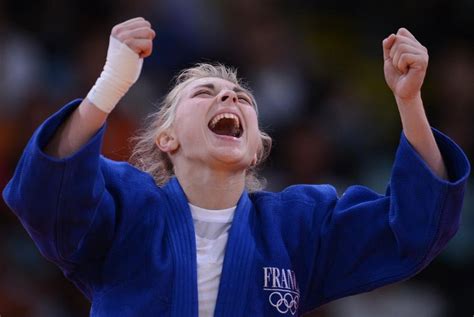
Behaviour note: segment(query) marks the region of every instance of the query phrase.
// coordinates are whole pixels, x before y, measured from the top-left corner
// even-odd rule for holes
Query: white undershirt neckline
[[[211,210],[202,208],[189,204],[194,224],[196,243],[197,269],[197,282],[199,310],[199,317],[210,317],[214,315],[215,306],[217,298],[222,268],[229,231],[234,215],[236,206],[230,208],[217,210]]]
[[[216,222],[227,223],[232,221],[234,213],[236,206],[230,208],[222,209],[207,209],[196,206],[189,203],[193,219],[196,219],[209,222]]]

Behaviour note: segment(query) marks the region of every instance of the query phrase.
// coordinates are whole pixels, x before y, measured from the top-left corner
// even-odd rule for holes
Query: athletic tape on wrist
[[[105,66],[100,76],[88,94],[87,97],[94,105],[106,113],[110,113],[119,101],[129,89],[137,80],[140,74],[143,63],[143,59],[135,52],[126,45],[115,38],[111,36],[109,42],[109,46]]]

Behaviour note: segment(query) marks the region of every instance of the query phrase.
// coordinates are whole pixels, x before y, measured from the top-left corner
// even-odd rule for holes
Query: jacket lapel
[[[244,191],[238,203],[230,230],[227,244],[225,254],[220,283],[215,312],[215,316],[245,316],[245,311],[247,307],[248,293],[250,288],[250,284],[255,278],[252,273],[254,267],[255,243],[253,239],[252,231],[254,223],[253,211],[253,206],[246,191]]]
[[[246,309],[250,282],[254,279],[253,273],[255,250],[255,243],[251,236],[254,223],[253,212],[253,206],[246,191],[244,191],[238,203],[230,230],[224,260],[215,311],[215,316],[243,316]],[[197,272],[196,255],[196,246],[193,220],[185,194],[175,176],[163,188],[167,194],[169,207],[167,211],[167,219],[169,226],[169,238],[175,261],[175,283],[173,291],[172,316],[198,316]]]
[[[170,245],[175,263],[174,271],[175,277],[172,299],[172,316],[198,316],[197,272],[196,257],[196,247],[194,227],[190,210],[185,194],[176,178],[172,178],[163,188],[167,195],[169,208],[167,208],[167,224],[169,225],[168,236]]]

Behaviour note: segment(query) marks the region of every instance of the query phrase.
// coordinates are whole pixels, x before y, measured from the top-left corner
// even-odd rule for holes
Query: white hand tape
[[[138,79],[143,65],[143,59],[135,52],[126,45],[115,38],[111,36],[110,38],[106,61],[104,68],[100,76],[88,94],[87,97],[94,105],[106,113],[110,113],[119,101],[129,89]]]

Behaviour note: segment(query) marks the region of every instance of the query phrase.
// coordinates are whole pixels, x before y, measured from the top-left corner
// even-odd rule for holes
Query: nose
[[[220,98],[222,102],[223,102],[229,99],[231,102],[236,103],[238,99],[236,93],[233,91],[228,89],[224,89],[226,90],[221,91],[221,95]]]

